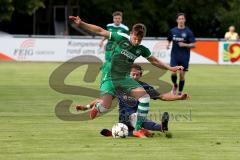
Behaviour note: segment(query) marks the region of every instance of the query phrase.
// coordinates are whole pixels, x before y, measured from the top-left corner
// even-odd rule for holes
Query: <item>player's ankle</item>
[[[96,110],[97,108],[98,113],[103,113],[108,111],[109,109],[103,105],[99,102],[98,101],[95,105]]]

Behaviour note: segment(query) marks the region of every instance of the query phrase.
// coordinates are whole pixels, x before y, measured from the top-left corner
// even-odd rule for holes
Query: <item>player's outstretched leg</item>
[[[111,106],[112,100],[113,99],[112,95],[103,95],[105,96],[101,97],[101,100],[97,101],[99,102],[96,102],[94,106],[89,113],[89,115],[91,119],[95,119],[98,114],[101,113],[107,112]]]

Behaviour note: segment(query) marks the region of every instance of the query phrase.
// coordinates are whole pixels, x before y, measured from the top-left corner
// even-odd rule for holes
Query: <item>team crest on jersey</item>
[[[124,103],[129,107],[133,107],[137,105],[137,100],[135,98],[125,95],[124,94],[123,99]]]
[[[141,54],[141,50],[136,50],[136,54],[139,55]]]
[[[121,48],[125,49],[129,47],[130,45],[130,43],[126,41],[123,42],[119,44],[121,47]]]
[[[130,44],[128,42],[124,42],[123,45],[124,47],[128,47]]]
[[[185,32],[184,32],[180,35],[184,38],[186,38],[186,36],[187,36]]]

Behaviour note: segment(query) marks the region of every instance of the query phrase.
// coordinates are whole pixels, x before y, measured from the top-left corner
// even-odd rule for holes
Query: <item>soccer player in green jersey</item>
[[[175,72],[179,70],[183,70],[183,66],[176,66],[172,67],[160,61],[152,55],[148,48],[144,47],[141,43],[142,39],[145,35],[146,29],[144,25],[139,23],[133,26],[129,37],[127,34],[116,32],[110,32],[98,26],[84,22],[80,18],[79,16],[69,16],[69,19],[75,23],[79,27],[91,32],[109,39],[114,42],[112,50],[111,65],[110,63],[108,68],[104,68],[106,74],[102,79],[100,90],[101,92],[101,101],[96,103],[92,109],[90,113],[90,118],[94,119],[99,113],[107,112],[111,106],[112,101],[116,94],[118,89],[122,90],[139,101],[137,113],[137,118],[135,126],[135,130],[133,133],[134,136],[142,138],[146,138],[144,134],[141,130],[143,121],[145,121],[149,110],[150,97],[141,85],[130,77],[129,74],[131,67],[137,57],[141,56],[145,57],[150,63],[157,67],[169,70]]]
[[[129,34],[129,29],[126,25],[122,24],[123,15],[122,12],[118,11],[116,11],[112,14],[113,18],[113,23],[107,24],[107,30],[110,32],[120,32],[124,33]],[[104,36],[103,38],[100,42],[99,44],[100,48],[102,48],[105,40],[107,39]],[[111,41],[108,41],[106,49],[108,49],[109,46],[107,46],[111,44]]]
[[[110,32],[119,32],[129,34],[129,28],[123,24],[122,23],[123,16],[122,12],[118,11],[116,11],[112,14],[113,18],[113,23],[107,24],[107,30]],[[102,78],[104,77],[106,73],[105,72],[106,68],[108,68],[110,66],[111,62],[112,50],[114,42],[110,40],[108,40],[108,41],[105,48],[105,62],[102,66],[101,69],[102,74]],[[102,48],[104,41],[108,38],[103,37],[99,44],[100,48]]]

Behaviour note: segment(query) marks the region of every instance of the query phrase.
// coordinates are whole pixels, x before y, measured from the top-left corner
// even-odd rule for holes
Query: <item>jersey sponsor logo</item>
[[[121,54],[126,56],[128,58],[134,61],[137,57],[137,56],[128,51],[123,49],[121,52]]]
[[[174,41],[179,41],[177,42],[184,41],[184,38],[180,37],[175,37],[174,35],[173,40]]]

